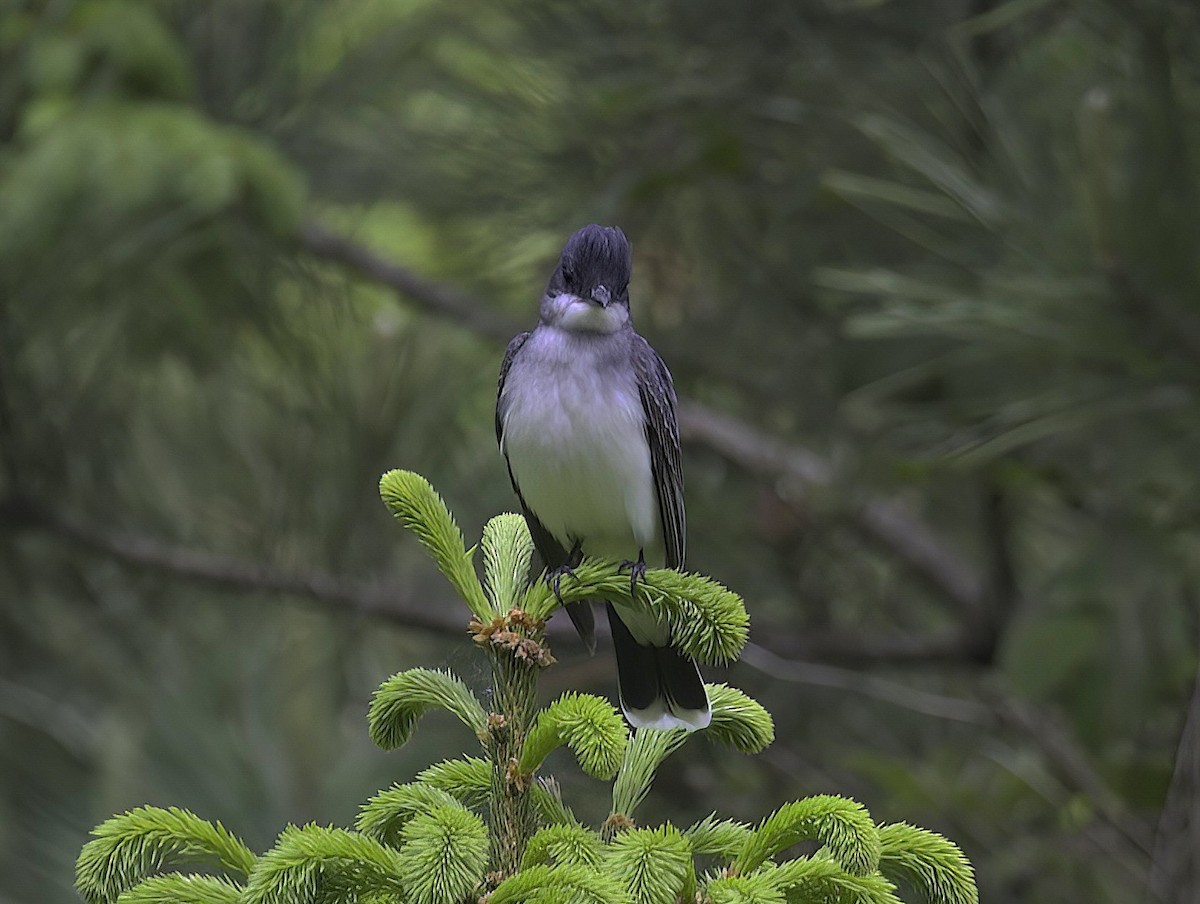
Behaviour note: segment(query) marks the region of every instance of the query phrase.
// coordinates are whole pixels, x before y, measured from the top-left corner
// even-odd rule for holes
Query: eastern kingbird
[[[620,561],[630,570],[632,588],[647,566],[682,568],[686,544],[683,484],[674,387],[666,364],[632,326],[628,292],[632,263],[631,244],[619,228],[588,225],[567,241],[541,301],[539,325],[511,340],[501,366],[496,414],[497,438],[548,580],[559,581],[585,554]],[[701,729],[710,724],[711,708],[695,661],[672,647],[668,629],[653,618],[606,604],[616,657],[621,707],[634,727]],[[584,641],[595,650],[594,625],[590,602],[568,605],[567,611]]]

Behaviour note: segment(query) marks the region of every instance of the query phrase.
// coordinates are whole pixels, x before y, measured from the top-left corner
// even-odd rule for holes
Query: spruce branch
[[[705,884],[703,891],[705,898],[713,904],[787,904],[784,891],[771,870],[747,876],[723,876],[713,879]]]
[[[839,863],[825,855],[819,854],[810,858],[800,857],[777,866],[769,861],[748,875],[720,875],[707,882],[702,892],[715,904],[785,904],[808,904],[815,901],[843,904],[900,904],[889,881],[878,873],[865,876],[855,876],[845,871]]]
[[[117,904],[238,904],[244,888],[221,877],[198,875],[166,874],[150,878],[122,893],[117,900]]]
[[[526,739],[519,763],[520,770],[527,774],[535,771],[552,751],[565,744],[573,751],[580,766],[586,773],[598,779],[609,780],[617,773],[625,754],[629,739],[628,731],[622,718],[607,700],[593,695],[568,692],[540,712]]]
[[[603,872],[579,865],[564,865],[553,867],[535,865],[504,880],[490,895],[487,904],[609,904],[631,904],[628,892],[616,878]]]
[[[530,776],[521,770],[519,764],[524,744],[532,723],[536,700],[536,687],[541,661],[528,651],[542,649],[542,623],[517,610],[510,611],[511,629],[500,633],[511,636],[511,640],[497,642],[494,635],[486,645],[493,676],[493,712],[487,716],[488,735],[485,745],[491,768],[488,820],[491,832],[490,870],[501,876],[508,876],[519,870],[525,846],[537,827],[538,820],[532,790],[535,786]]]
[[[428,767],[416,776],[416,783],[430,785],[447,793],[469,808],[476,809],[486,808],[490,796],[492,776],[491,765],[482,758],[468,756],[457,760],[449,760]],[[542,822],[548,825],[578,825],[578,820],[562,801],[556,783],[550,778],[539,777],[529,790],[536,811]]]
[[[253,869],[256,859],[254,853],[219,823],[210,823],[183,809],[142,806],[108,819],[92,830],[93,839],[84,845],[76,862],[76,886],[82,897],[91,904],[113,901],[123,892],[167,866],[189,863],[212,863],[228,873],[246,877]]]
[[[704,731],[705,737],[732,747],[746,753],[759,753],[773,742],[775,736],[773,719],[763,707],[739,689],[723,684],[705,684],[712,710],[712,721]]]
[[[404,891],[401,880],[403,866],[398,852],[365,835],[335,828],[310,825],[302,827],[288,826],[281,833],[274,848],[262,855],[251,874],[242,900],[243,904],[328,904],[332,902],[349,902],[374,896],[402,900]]]
[[[895,893],[895,886],[884,876],[878,872],[862,875],[853,875],[827,853],[819,852],[811,857],[802,857],[787,861],[777,867],[767,862],[757,875],[767,874],[786,894],[789,902],[796,901],[808,902],[813,900],[859,902],[863,904],[901,904]]]
[[[621,877],[634,904],[673,904],[677,900],[689,901],[695,898],[695,871],[690,847],[678,830],[668,824],[655,829],[633,829],[618,835],[608,848],[606,866],[609,872]]]
[[[380,480],[380,495],[395,517],[414,533],[446,577],[454,586],[469,608],[478,617],[486,620],[494,614],[473,567],[473,550],[466,550],[462,533],[445,503],[425,478],[411,471],[393,470],[385,473]]]
[[[771,857],[802,840],[819,839],[833,858],[848,872],[859,877],[877,870],[881,848],[878,830],[864,807],[855,801],[832,795],[821,795],[786,804],[767,817],[750,836],[733,865],[734,870],[742,874],[750,873]]]
[[[556,824],[540,829],[530,840],[521,865],[522,871],[536,865],[575,865],[598,869],[603,859],[604,850],[599,833],[579,825]]]
[[[452,712],[480,738],[484,737],[487,717],[480,703],[460,679],[444,671],[419,668],[398,673],[384,681],[375,694],[369,709],[368,717],[370,738],[384,750],[395,749],[407,742],[421,716],[432,709],[441,708]]]
[[[564,604],[599,598],[657,618],[670,626],[673,645],[704,663],[718,665],[734,660],[747,641],[749,620],[741,597],[707,576],[666,569],[649,569],[638,583],[637,593],[631,596],[629,576],[615,563],[587,558],[574,569],[574,579],[561,581],[559,592]],[[536,618],[547,618],[558,604],[554,590],[543,581],[536,581],[526,592],[522,608]]]
[[[471,618],[468,628],[475,643],[482,648],[489,649],[498,655],[509,655],[519,663],[527,666],[548,667],[556,661],[544,640],[545,623],[541,619],[535,618],[519,608],[512,608],[503,616],[494,616],[486,623],[476,617]]]
[[[908,883],[931,904],[978,904],[978,893],[971,864],[956,845],[941,835],[903,823],[880,826],[879,831],[881,846],[880,871],[887,876],[902,879]]]
[[[667,600],[672,643],[705,664],[722,665],[736,660],[748,639],[749,619],[740,596],[707,576],[664,570],[654,586]]]
[[[461,680],[447,672],[415,668],[384,680],[369,708],[370,736],[385,749],[406,743],[425,711],[446,708],[472,728],[488,755],[437,762],[408,784],[397,784],[369,799],[358,815],[355,832],[312,825],[284,828],[274,848],[258,858],[228,832],[185,811],[140,808],[102,823],[79,857],[76,881],[90,904],[231,904],[460,904],[483,895],[492,904],[673,904],[695,900],[715,904],[899,904],[892,876],[909,883],[931,904],[978,904],[971,868],[956,846],[935,834],[903,824],[877,828],[861,804],[836,796],[814,797],[784,805],[754,828],[710,815],[686,830],[636,827],[632,818],[664,760],[693,735],[682,730],[629,732],[611,703],[591,695],[568,693],[535,715],[537,676],[553,660],[544,644],[544,618],[557,603],[544,584],[527,585],[532,546],[523,519],[508,514],[489,521],[482,544],[486,595],[446,506],[423,478],[395,470],[381,484],[392,510],[415,531],[473,608],[472,630],[493,669],[492,713],[485,709]],[[745,641],[746,615],[740,598],[704,577],[654,570],[631,596],[626,577],[611,563],[587,561],[564,592],[567,602],[598,596],[657,615],[691,654],[714,659],[735,655]],[[585,772],[606,779],[615,774],[612,812],[599,833],[583,826],[563,803],[554,779],[534,775],[554,748],[569,745]],[[714,714],[706,737],[748,753],[760,751],[774,740],[774,722],[761,706],[738,689],[715,683],[707,687]],[[248,877],[245,889],[224,876],[154,875],[165,865],[205,859],[229,873]],[[796,842],[809,838],[824,844],[817,854],[776,864],[772,859]],[[717,855],[731,865],[697,883],[694,857]]]
[[[453,806],[463,810],[463,805],[448,793],[432,785],[418,781],[410,784],[397,784],[373,796],[361,807],[355,823],[356,830],[363,834],[392,847],[401,847],[403,831],[410,820],[437,807]]]
[[[561,792],[557,781],[550,777],[538,777],[529,791],[536,811],[542,822],[548,825],[580,825],[579,821],[569,807],[562,801]]]
[[[662,731],[654,729],[639,728],[634,733],[613,787],[612,806],[612,816],[631,817],[638,806],[645,798],[652,784],[655,773],[661,763],[688,739],[688,732],[678,729]]]
[[[741,851],[751,831],[749,826],[733,820],[720,820],[714,812],[687,829],[682,834],[695,855],[718,855],[732,859]]]
[[[528,527],[523,516],[512,513],[505,513],[492,518],[485,526],[481,543],[483,553],[484,573],[484,586],[495,612],[504,612],[517,605],[520,597],[527,588],[534,545]]]
[[[491,780],[490,767],[487,761],[478,757],[467,756],[461,759],[447,760],[430,766],[416,775],[416,783],[433,787],[445,792],[466,806],[474,808],[486,805]]]
[[[464,899],[480,881],[488,862],[488,832],[480,818],[454,802],[436,806],[406,822],[402,832],[403,845],[400,850],[401,876],[406,894],[405,900],[418,904],[453,904]]]

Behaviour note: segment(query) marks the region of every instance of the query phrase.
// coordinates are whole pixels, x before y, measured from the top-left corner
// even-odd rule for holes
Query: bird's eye
[[[565,283],[569,286],[574,284],[576,275],[574,270],[570,268],[563,268],[563,278]]]

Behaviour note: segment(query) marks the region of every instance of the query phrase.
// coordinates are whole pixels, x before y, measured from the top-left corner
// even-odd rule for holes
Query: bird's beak
[[[591,291],[590,296],[591,300],[597,303],[603,308],[607,308],[611,300],[611,295],[609,289],[603,285],[596,285]]]

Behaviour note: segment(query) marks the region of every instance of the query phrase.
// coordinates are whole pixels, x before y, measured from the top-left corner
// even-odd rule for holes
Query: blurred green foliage
[[[513,502],[491,435],[498,343],[450,319],[427,316],[375,280],[312,250],[303,227],[313,221],[527,326],[561,240],[585,221],[620,223],[635,243],[634,318],[670,364],[681,394],[772,438],[822,455],[831,479],[805,483],[691,431],[687,457],[690,562],[744,593],[763,656],[731,676],[776,715],[779,741],[752,764],[703,748],[685,751],[654,792],[664,816],[688,823],[712,810],[743,818],[816,791],[854,795],[882,819],[913,819],[961,842],[988,901],[1189,901],[1197,886],[1194,760],[1200,716],[1192,696],[1200,629],[1195,590],[1200,573],[1200,254],[1200,13],[1190,0],[809,0],[755,4],[229,0],[7,0],[0,5],[0,869],[0,901],[68,900],[74,859],[90,825],[137,804],[176,804],[223,822],[261,850],[283,822],[342,822],[372,789],[409,777],[461,728],[434,720],[412,751],[374,752],[360,721],[371,690],[400,667],[458,665],[429,627],[451,602],[417,550],[397,542],[374,496],[377,475],[394,466],[420,471],[446,493],[468,536]],[[880,499],[897,504],[969,573],[958,598],[863,518]],[[279,592],[271,575],[313,572],[387,589],[390,618],[344,597]],[[611,693],[606,659],[588,660],[564,633],[555,643],[563,686]]]

